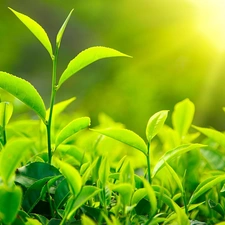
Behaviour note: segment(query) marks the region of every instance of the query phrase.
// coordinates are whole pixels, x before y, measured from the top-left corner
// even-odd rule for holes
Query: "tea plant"
[[[27,225],[45,224],[52,225],[76,224],[91,225],[101,224],[114,225],[142,224],[146,225],[169,224],[190,225],[211,224],[224,225],[225,203],[224,187],[225,175],[224,171],[225,163],[224,151],[225,143],[225,135],[219,131],[192,125],[195,109],[194,105],[188,98],[176,104],[172,116],[172,127],[165,125],[169,110],[163,110],[154,114],[147,123],[145,139],[103,114],[99,118],[99,127],[88,129],[91,121],[89,117],[82,117],[69,121],[70,115],[64,113],[64,109],[76,99],[74,97],[59,103],[55,103],[56,95],[62,84],[78,71],[92,63],[100,59],[120,56],[125,57],[129,56],[110,48],[102,47],[93,47],[85,50],[72,59],[58,80],[57,73],[58,55],[62,37],[72,12],[68,16],[59,31],[56,38],[56,46],[54,51],[46,33],[40,25],[29,17],[14,10],[10,9],[29,29],[47,50],[52,61],[52,77],[50,105],[47,110],[42,98],[35,88],[27,81],[6,72],[0,72],[0,87],[14,96],[32,109],[40,119],[9,121],[13,113],[13,104],[0,98],[0,224]],[[200,133],[207,137],[201,140]],[[197,131],[189,133],[190,129]]]

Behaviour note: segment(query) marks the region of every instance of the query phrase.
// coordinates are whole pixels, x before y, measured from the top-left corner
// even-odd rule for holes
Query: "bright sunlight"
[[[224,52],[225,50],[225,1],[223,0],[192,0],[193,3],[196,4],[199,9],[198,12],[198,18],[197,24],[199,31],[213,43],[218,50]]]

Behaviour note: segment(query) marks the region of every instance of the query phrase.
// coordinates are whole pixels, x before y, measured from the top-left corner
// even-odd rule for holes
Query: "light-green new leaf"
[[[71,136],[78,132],[79,131],[88,127],[89,127],[91,122],[89,117],[82,117],[77,119],[76,119],[71,122],[60,131],[56,138],[56,147]]]
[[[22,138],[20,139],[15,139],[12,141],[8,142],[1,152],[0,161],[0,171],[2,179],[4,183],[8,184],[14,181],[13,178],[15,174],[14,174],[17,168],[20,164],[23,159],[26,155],[27,150],[28,150],[32,143],[33,142],[27,139]]]
[[[57,159],[55,159],[60,168],[60,172],[61,171],[63,175],[66,179],[69,185],[71,193],[74,197],[78,195],[81,189],[82,185],[82,180],[80,175],[78,171],[71,165],[65,162],[61,161]]]
[[[164,110],[159,112],[158,112],[153,115],[149,120],[147,124],[146,131],[146,135],[148,142],[152,142],[151,141],[154,137],[160,130],[164,124],[168,114],[168,110]]]
[[[195,111],[195,107],[193,103],[188,99],[186,99],[180,102],[175,105],[174,111],[172,115],[172,121],[174,129],[176,130],[181,138],[187,134],[189,128],[190,128],[194,115]]]
[[[69,78],[74,74],[83,68],[96,61],[104,58],[115,57],[131,57],[111,48],[110,48],[99,46],[96,47],[92,47],[85,50],[81,52],[72,60],[70,62],[65,70],[61,76],[58,84],[58,88]]]
[[[104,129],[100,130],[92,129],[91,130],[119,141],[137,149],[144,153],[146,156],[147,154],[147,146],[143,139],[138,135],[132,131],[126,129],[112,128],[107,128],[109,129]]]
[[[191,126],[195,129],[199,131],[203,134],[210,138],[219,144],[223,147],[225,147],[225,135],[222,133],[216,130],[209,128],[204,128],[196,126]]]
[[[69,14],[62,26],[59,31],[56,38],[56,45],[58,49],[59,49],[61,42],[62,37],[66,27],[73,11],[73,9],[72,9]]]
[[[43,100],[35,88],[29,82],[25,80],[5,72],[0,71],[0,88],[4,89],[17,98],[25,104],[36,112],[45,123],[45,119],[46,111],[45,106]]]
[[[50,41],[47,34],[43,28],[35,21],[29,17],[12,9],[13,8],[9,8],[21,21],[36,37],[42,44],[47,50],[52,58],[55,56],[53,56],[52,47]]]
[[[174,158],[180,156],[180,155],[192,150],[197,149],[203,147],[205,147],[205,145],[199,144],[186,144],[179,146],[174,149],[167,152],[162,156],[155,166],[152,175],[153,178],[159,170],[163,167],[165,166],[165,162],[168,162]]]
[[[0,127],[3,127],[4,128],[9,121],[12,115],[13,111],[13,105],[9,102],[0,102]]]
[[[189,204],[191,204],[199,197],[206,192],[219,183],[224,181],[225,179],[225,175],[218,175],[220,176],[216,176],[208,178],[206,181],[204,181],[198,185],[198,186],[194,192],[190,199]]]

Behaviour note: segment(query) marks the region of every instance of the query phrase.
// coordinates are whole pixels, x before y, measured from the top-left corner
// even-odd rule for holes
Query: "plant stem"
[[[57,63],[58,57],[58,47],[56,47],[54,59],[53,57],[53,62],[52,79],[52,84],[51,95],[49,111],[49,117],[46,125],[47,131],[47,135],[48,153],[48,161],[50,165],[51,163],[52,154],[51,143],[52,143],[51,136],[51,132],[52,118],[54,105],[56,94],[57,89],[56,80]]]
[[[151,179],[151,175],[150,160],[150,142],[148,142],[148,147],[147,145],[148,150],[147,148],[148,151],[146,156],[147,162],[147,168],[148,172],[147,175],[149,183],[151,184],[152,180]]]

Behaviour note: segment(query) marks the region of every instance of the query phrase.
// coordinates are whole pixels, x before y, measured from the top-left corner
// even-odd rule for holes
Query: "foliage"
[[[63,111],[75,98],[71,99],[55,104],[56,94],[62,84],[79,70],[100,59],[119,56],[130,57],[113,49],[104,47],[94,47],[86,49],[75,57],[68,65],[57,82],[56,72],[58,53],[63,34],[72,12],[72,10],[57,34],[55,50],[53,54],[52,46],[44,29],[29,17],[11,9],[14,14],[25,24],[44,46],[52,59],[52,89],[49,110],[45,106],[44,101],[32,84],[20,78],[5,72],[0,72],[0,87],[8,92],[32,109],[38,117],[34,119],[16,122],[10,121],[13,111],[13,107],[11,103],[1,99],[0,108],[0,203],[0,216],[1,224],[54,224],[84,224],[116,224],[120,225],[137,224],[179,224],[183,225],[192,224],[221,224],[225,217],[224,182],[225,178],[224,169],[225,159],[223,155],[224,149],[224,134],[212,129],[193,126],[197,132],[189,132],[194,116],[195,106],[188,98],[176,104],[172,116],[173,128],[165,125],[169,110],[160,111],[151,116],[147,123],[145,131],[146,135],[145,140],[134,132],[125,128],[105,115],[101,115],[99,126],[89,129],[91,119],[87,117],[82,117],[69,120],[70,116],[63,116]],[[205,135],[204,139],[195,142],[201,133]]]

